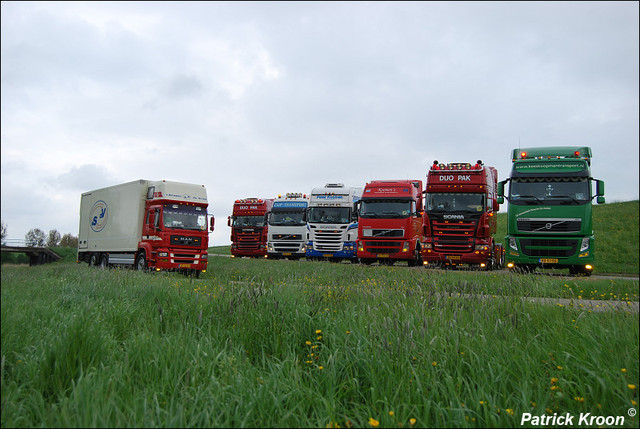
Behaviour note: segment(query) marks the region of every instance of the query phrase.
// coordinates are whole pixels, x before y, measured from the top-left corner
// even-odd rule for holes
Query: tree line
[[[56,229],[50,230],[48,234],[39,228],[32,228],[26,233],[24,238],[27,245],[37,247],[77,247],[78,241],[78,237],[68,233],[61,235]],[[2,245],[5,245],[5,241],[7,237],[7,226],[2,222],[1,229],[1,239]]]

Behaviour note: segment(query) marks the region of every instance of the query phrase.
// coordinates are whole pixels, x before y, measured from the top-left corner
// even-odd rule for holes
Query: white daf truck
[[[355,203],[360,200],[364,188],[348,187],[341,183],[328,183],[323,187],[313,188],[310,197],[307,223],[309,240],[306,245],[306,259],[328,259],[332,261],[347,259],[357,263],[357,252],[356,243],[358,236],[358,218]]]

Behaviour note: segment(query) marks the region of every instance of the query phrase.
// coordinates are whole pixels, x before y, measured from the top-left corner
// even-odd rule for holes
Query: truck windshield
[[[481,212],[485,210],[485,195],[481,193],[427,193],[426,198],[426,207],[427,212],[451,213],[470,212]]]
[[[163,224],[165,228],[177,229],[200,230],[206,230],[207,224],[207,215],[205,209],[196,206],[179,204],[165,204],[163,207]]]
[[[278,226],[301,226],[306,224],[306,220],[304,215],[304,211],[296,210],[292,210],[272,210],[269,219],[269,225]]]
[[[512,179],[510,186],[509,199],[510,203],[518,205],[576,205],[587,204],[590,200],[590,186],[587,178],[581,177],[547,178],[530,178],[524,177]]]
[[[309,210],[309,223],[325,223],[327,224],[350,223],[350,207],[311,207]]]
[[[263,227],[265,223],[264,216],[237,216],[233,218],[233,222],[232,227]]]
[[[359,216],[363,218],[406,218],[410,216],[412,204],[410,200],[371,199],[363,199],[361,204]]]

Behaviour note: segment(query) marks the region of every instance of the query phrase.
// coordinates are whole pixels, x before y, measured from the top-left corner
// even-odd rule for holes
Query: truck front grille
[[[438,252],[447,252],[466,253],[474,251],[474,243],[477,220],[469,221],[433,221],[431,225],[433,236],[433,249]]]
[[[260,239],[262,235],[262,231],[248,230],[250,231],[236,230],[236,245],[238,249],[245,250],[259,250],[261,242]]]
[[[281,240],[292,241],[301,241],[302,239],[302,235],[300,234],[273,234],[272,236],[272,240],[277,241],[275,240],[283,241]]]
[[[371,241],[363,240],[365,245],[365,250],[370,253],[379,254],[391,254],[398,253],[401,251],[403,243],[402,241]]]
[[[343,235],[343,231],[337,230],[315,230],[313,233],[315,237],[314,244],[314,249],[320,251],[332,252],[336,252],[341,251],[343,246],[342,239]]]
[[[556,258],[561,257],[569,257],[575,255],[579,244],[580,240],[576,239],[520,239],[520,244],[525,255],[533,257],[552,257]]]
[[[520,219],[517,219],[517,225],[518,231],[536,233],[556,233],[579,232],[581,229],[581,219],[577,218],[524,218]]]
[[[189,246],[200,247],[202,241],[200,237],[185,236],[172,235],[170,238],[170,244],[174,246],[178,245],[179,246]]]

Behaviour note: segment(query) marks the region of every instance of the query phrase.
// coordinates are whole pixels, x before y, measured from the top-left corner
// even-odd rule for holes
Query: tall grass
[[[403,267],[237,259],[212,257],[208,271],[197,280],[170,273],[145,274],[133,271],[89,269],[85,264],[59,263],[36,267],[2,266],[2,427],[62,426],[89,427],[212,427],[358,427],[385,426],[502,427],[519,425],[522,413],[542,414],[590,412],[595,415],[625,415],[625,427],[637,427],[639,422],[626,414],[638,401],[638,313],[620,311],[592,312],[575,308],[535,304],[522,300],[522,296],[554,297],[596,291],[638,301],[638,281],[515,275],[503,273],[453,273]]]

